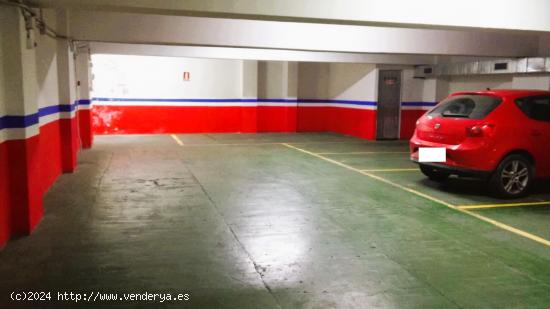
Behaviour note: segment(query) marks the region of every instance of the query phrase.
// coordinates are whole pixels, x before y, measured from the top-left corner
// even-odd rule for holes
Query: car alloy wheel
[[[501,198],[516,198],[524,196],[528,193],[535,177],[534,172],[534,164],[526,155],[520,154],[511,154],[504,158],[500,163],[489,179],[489,184],[495,195]]]
[[[519,160],[514,160],[507,162],[502,171],[500,177],[502,187],[508,194],[512,195],[516,195],[521,193],[527,188],[529,181],[529,167],[523,162]]]

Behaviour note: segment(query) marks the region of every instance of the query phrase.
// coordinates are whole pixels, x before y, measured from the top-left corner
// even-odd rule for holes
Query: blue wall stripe
[[[39,118],[42,117],[63,112],[70,112],[74,111],[79,103],[80,102],[76,100],[74,104],[63,104],[44,107],[40,108],[37,113],[27,115],[23,116],[15,116],[7,115],[0,118],[0,130],[4,129],[15,128],[25,128],[39,123]]]
[[[292,99],[270,98],[246,99],[186,99],[134,98],[112,98],[96,97],[98,98],[76,100],[73,104],[65,104],[43,107],[36,113],[24,116],[13,116],[7,115],[0,118],[0,130],[10,128],[25,128],[39,123],[39,118],[58,113],[65,112],[71,112],[76,110],[78,105],[90,105],[92,101],[115,102],[179,102],[212,103],[259,103],[263,102],[276,103],[302,103],[306,104],[310,103],[345,104],[365,106],[376,106],[378,102],[372,101],[350,100],[328,99]],[[418,107],[435,106],[438,102],[401,102],[401,106]]]
[[[38,123],[39,121],[39,117],[38,113],[34,113],[36,114],[32,114],[24,116],[6,116],[0,117],[0,130],[2,129],[13,128],[24,128]]]
[[[256,102],[256,99],[175,99],[143,98],[110,98],[98,97],[96,98],[92,98],[92,101],[104,101],[111,102],[109,101],[130,102],[220,102],[218,103],[227,102]]]
[[[115,98],[98,97],[90,99],[93,101],[108,102],[178,102],[201,103],[259,103],[263,102],[278,103],[323,103],[347,104],[369,106],[376,106],[378,102],[374,101],[352,100],[330,99],[292,99],[270,98],[246,99],[207,99],[189,98],[183,99],[173,98],[169,99],[161,98]],[[435,106],[438,102],[401,102],[401,106],[416,106],[420,107],[425,106]]]
[[[323,103],[350,104],[355,105],[372,106],[376,106],[378,102],[372,101],[348,100],[330,99],[326,100],[322,99],[297,99],[298,103]]]
[[[77,104],[80,105],[89,105],[91,104],[91,100],[89,99],[79,99],[81,100],[77,100]]]
[[[182,102],[205,103],[254,103],[267,102],[278,103],[276,102],[285,103],[329,103],[350,104],[361,105],[376,106],[376,102],[372,101],[349,100],[327,99],[292,99],[270,98],[246,99],[195,99],[191,98],[187,99],[171,99],[149,98],[113,98],[97,97],[92,99],[92,101],[111,102]]]

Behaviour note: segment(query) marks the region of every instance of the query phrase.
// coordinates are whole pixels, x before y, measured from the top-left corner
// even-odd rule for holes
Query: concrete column
[[[1,197],[0,206],[0,246],[11,235],[22,235],[29,234],[39,222],[43,215],[42,200],[42,191],[38,174],[39,168],[38,163],[39,131],[38,124],[39,120],[37,95],[36,74],[35,49],[27,49],[26,42],[26,33],[24,20],[19,10],[15,8],[3,6],[0,12],[0,36],[2,40],[2,79],[0,103],[3,107],[4,116],[0,128],[0,147],[4,148],[2,162],[7,162],[3,175],[0,175],[0,189],[5,195]]]
[[[286,79],[286,81],[283,85],[283,92],[284,96],[288,99],[297,99],[298,85],[298,62],[284,62],[283,67],[283,79]]]
[[[89,47],[86,43],[86,45],[78,47],[76,57],[76,63],[77,95],[77,119],[79,126],[79,130],[80,142],[83,148],[91,148],[93,141],[91,106],[90,94],[91,86],[91,79],[90,66],[91,60]]]
[[[270,131],[287,132],[295,132],[297,123],[296,115],[297,113],[297,105],[296,101],[297,93],[297,64],[292,62],[261,61],[258,65],[258,84],[259,112],[259,131],[262,131],[262,124],[269,124]],[[277,104],[278,108],[274,109],[270,108],[272,104]],[[267,111],[264,116],[263,110]]]
[[[243,63],[243,99],[257,99],[258,95],[258,61],[252,60],[244,60]]]
[[[257,106],[256,101],[258,97],[258,61],[248,60],[243,61],[242,80],[242,97],[243,101],[242,116],[242,124],[241,131],[247,133],[254,133],[258,131],[257,114]]]
[[[78,137],[78,124],[75,116],[77,108],[76,101],[76,91],[75,72],[74,55],[73,48],[68,40],[57,39],[57,65],[58,81],[59,103],[63,112],[60,116],[61,154],[61,162],[63,172],[74,172],[77,162],[77,153],[80,146],[80,141]],[[57,10],[57,29],[60,35],[65,35],[69,32],[67,18],[68,12],[65,10]]]
[[[282,97],[288,100],[288,104],[293,106],[290,106],[286,109],[285,126],[288,132],[297,132],[297,121],[298,105],[297,101],[298,83],[298,66],[297,62],[282,62]]]

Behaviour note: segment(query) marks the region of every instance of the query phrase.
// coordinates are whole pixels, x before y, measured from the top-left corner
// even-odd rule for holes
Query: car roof
[[[519,89],[490,89],[492,90],[476,91],[468,91],[456,92],[451,95],[457,95],[476,94],[481,95],[489,95],[503,97],[522,97],[527,96],[546,95],[550,95],[550,91],[541,90]]]

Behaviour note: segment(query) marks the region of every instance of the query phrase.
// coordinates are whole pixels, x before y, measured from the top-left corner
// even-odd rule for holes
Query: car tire
[[[507,198],[518,198],[527,195],[534,179],[534,168],[532,162],[523,155],[514,154],[506,157],[502,160],[491,176],[489,184],[493,191],[498,197]]]
[[[430,179],[430,180],[438,182],[443,182],[447,180],[450,175],[448,172],[441,171],[436,168],[425,165],[420,165],[420,169],[422,173]]]

